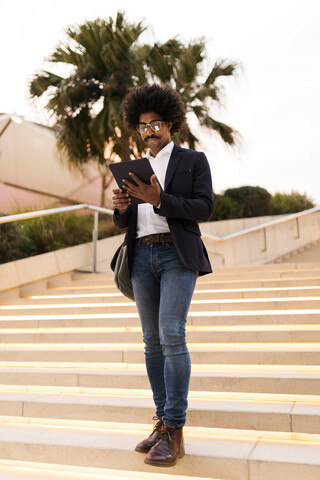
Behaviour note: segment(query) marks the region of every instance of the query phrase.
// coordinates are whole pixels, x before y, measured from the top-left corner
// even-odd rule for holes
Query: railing
[[[92,272],[96,274],[97,250],[98,228],[99,213],[113,215],[113,211],[109,209],[104,208],[88,204],[73,205],[75,206],[62,207],[38,211],[0,217],[0,224],[29,219],[32,218],[49,215],[83,209],[88,209],[94,211],[94,227],[92,232],[93,252],[93,261]],[[319,211],[320,211],[320,206],[319,206],[297,213],[293,214],[261,224],[230,234],[220,237],[205,233],[202,234],[203,237],[214,241],[221,242],[247,234],[255,231],[262,230],[264,234],[265,250],[267,249],[266,228],[271,226],[289,221],[296,218],[297,234],[299,238],[300,234],[299,218],[306,215]],[[223,254],[219,253],[214,253],[223,257],[223,264],[225,260]]]
[[[99,213],[102,213],[112,215],[113,211],[109,209],[87,204],[80,204],[74,206],[62,207],[50,209],[31,212],[0,217],[0,224],[23,220],[38,217],[60,213],[83,209],[88,209],[94,211],[94,227],[92,233],[93,262],[92,268],[92,272],[96,274],[97,252],[98,226],[99,217]]]
[[[273,220],[238,231],[221,237],[213,235],[207,233],[203,233],[202,236],[203,237],[216,242],[223,242],[228,240],[237,238],[244,235],[249,234],[256,231],[263,231],[263,248],[261,252],[267,252],[267,233],[266,235],[267,228],[290,221],[295,220],[296,222],[296,234],[295,239],[300,238],[300,228],[299,219],[304,216],[320,211],[320,206],[319,206],[300,212],[287,215],[278,219]],[[223,266],[225,263],[225,257],[222,253],[214,252],[210,252],[216,255],[221,256]]]
[[[265,229],[270,226],[271,226],[289,221],[296,218],[298,235],[300,235],[299,218],[303,216],[320,210],[320,206],[318,206],[313,208],[300,212],[293,214],[288,215],[279,219],[276,219],[262,224],[256,225],[228,235],[220,237],[209,234],[202,234],[203,237],[209,238],[216,241],[223,241],[228,240],[232,238],[238,237],[254,231]]]

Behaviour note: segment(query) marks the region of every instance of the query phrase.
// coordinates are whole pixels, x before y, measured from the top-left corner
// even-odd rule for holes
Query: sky
[[[124,11],[129,22],[142,21],[148,28],[141,40],[151,43],[177,37],[185,43],[205,36],[209,70],[215,61],[222,58],[237,62],[240,66],[237,76],[225,79],[223,105],[213,107],[212,116],[236,129],[241,135],[240,146],[234,150],[226,147],[217,135],[202,131],[198,132],[201,140],[197,149],[205,152],[211,167],[214,191],[219,194],[228,188],[250,185],[266,188],[270,193],[296,191],[307,194],[316,204],[320,204],[320,163],[319,159],[320,95],[320,59],[319,55],[320,39],[320,0],[198,0],[194,2],[161,0],[157,1],[119,0],[112,2],[105,0],[0,0],[0,112],[21,114],[31,119],[45,122],[47,117],[28,100],[27,89],[28,80],[48,64],[45,59],[65,37],[64,31],[68,25],[77,24],[100,17],[115,17],[117,10]]]

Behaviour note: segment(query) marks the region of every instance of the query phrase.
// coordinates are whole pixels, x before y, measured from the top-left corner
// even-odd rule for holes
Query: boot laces
[[[155,416],[154,415],[153,420],[158,422],[154,425],[153,430],[153,432],[157,430],[160,430],[162,428],[163,424],[162,418],[158,417],[159,416]]]
[[[176,430],[172,429],[170,432],[170,429],[168,427],[166,428],[163,427],[161,432],[159,440],[160,439],[166,440],[168,443],[172,445],[174,440],[173,438],[174,432]]]

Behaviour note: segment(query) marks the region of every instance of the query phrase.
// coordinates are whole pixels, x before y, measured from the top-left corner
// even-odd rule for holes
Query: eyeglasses
[[[136,125],[136,127],[139,133],[146,133],[148,130],[149,125],[151,129],[155,132],[160,130],[162,125],[162,122],[159,120],[154,120],[149,123],[140,123]]]

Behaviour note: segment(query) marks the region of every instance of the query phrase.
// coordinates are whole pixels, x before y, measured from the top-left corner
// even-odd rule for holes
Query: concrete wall
[[[264,228],[228,239],[220,240],[212,240],[204,237],[204,240],[210,256],[216,266],[249,265],[271,263],[283,256],[298,251],[303,247],[320,241],[320,211],[313,212],[278,224],[267,226]],[[202,228],[203,234],[207,228]],[[216,229],[213,234],[216,235]]]
[[[6,292],[7,295],[17,296],[20,293],[16,289],[22,285],[43,281],[51,277],[62,275],[86,265],[86,270],[91,270],[93,254],[92,243],[88,243],[55,251],[15,261],[0,265],[0,292]],[[110,261],[117,247],[123,240],[123,234],[98,241],[97,250],[97,261],[101,264],[105,265],[105,271],[111,273],[109,266]]]
[[[273,262],[283,255],[297,251],[302,247],[311,244],[320,240],[320,211],[316,211],[279,224],[267,226],[259,230],[239,235],[229,239],[212,240],[204,236],[203,239],[213,265],[217,266],[229,266],[263,264]],[[31,284],[35,282],[45,282],[50,277],[66,275],[76,269],[91,271],[92,261],[92,242],[0,265],[0,288],[1,296],[19,296],[19,286]],[[258,217],[253,219],[239,219],[220,222],[210,222],[206,224],[201,224],[201,229],[204,234],[209,233],[220,236],[235,232],[237,228],[249,228],[266,222],[271,217]],[[98,241],[97,254],[97,260],[98,272],[111,273],[109,263],[117,247],[123,240],[123,234]]]
[[[286,215],[277,215],[275,216],[263,216],[259,217],[243,218],[227,220],[223,220],[211,222],[201,223],[200,226],[202,233],[207,233],[213,235],[219,236],[223,236],[237,232],[251,227],[257,225],[269,222],[270,221],[284,217]]]
[[[11,121],[0,139],[0,183],[1,211],[6,213],[47,208],[57,204],[57,200],[52,195],[69,199],[77,203],[87,203],[99,205],[101,194],[101,178],[97,167],[93,165],[87,165],[83,175],[74,170],[70,171],[64,154],[58,151],[56,145],[56,139],[52,129],[34,123],[21,118],[21,125]],[[108,188],[106,195],[106,201],[105,206],[112,208],[111,193],[111,188],[115,186],[115,181]],[[0,119],[0,131],[4,128],[10,119],[10,115],[2,115]]]

